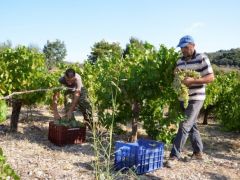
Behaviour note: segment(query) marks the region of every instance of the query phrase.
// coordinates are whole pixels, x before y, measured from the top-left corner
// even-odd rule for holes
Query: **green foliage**
[[[65,43],[57,39],[58,40],[51,42],[49,41],[48,40],[46,45],[44,45],[43,52],[45,55],[47,61],[46,62],[49,69],[53,68],[56,64],[56,63],[61,62],[63,61],[67,54],[67,49],[66,51]]]
[[[75,120],[76,119],[69,119],[71,120],[65,119],[61,119],[53,122],[55,123],[53,124],[65,126],[70,128],[74,128],[83,127],[84,125],[84,124],[80,122]]]
[[[126,55],[130,54],[131,48],[134,43],[135,48],[139,50],[140,51],[144,51],[144,45],[143,47],[144,42],[134,37],[131,37],[129,41],[131,42],[127,44],[126,47],[123,52],[123,56],[125,59]]]
[[[4,155],[3,154],[2,148],[0,148],[0,179],[9,179],[13,178],[15,180],[20,180],[20,178],[10,166],[6,163],[6,159]]]
[[[0,123],[4,122],[6,120],[7,112],[7,105],[5,101],[6,100],[0,100]]]
[[[91,49],[93,49],[88,57],[88,62],[92,64],[96,63],[98,59],[102,59],[104,57],[110,57],[112,56],[117,58],[121,58],[122,52],[122,50],[119,44],[120,43],[111,43],[107,42],[104,40],[103,39],[102,41],[95,43]]]
[[[56,65],[56,68],[49,71],[46,66],[45,61],[44,55],[34,49],[21,46],[18,47],[13,49],[6,49],[0,52],[0,68],[1,72],[0,79],[0,93],[5,96],[10,94],[14,92],[30,90],[41,89],[45,89],[55,87],[59,87],[60,85],[58,81],[59,78],[64,72],[67,68],[72,67],[79,73],[81,74],[81,72],[79,64],[65,64],[61,62]],[[31,105],[36,103],[45,102],[46,104],[50,104],[53,93],[51,92],[42,91],[28,94],[19,95],[14,97],[21,100],[25,105]]]
[[[166,143],[167,144],[171,143],[171,142],[173,138],[176,133],[176,130],[180,121],[182,121],[183,117],[182,113],[181,112],[179,103],[176,96],[176,100],[173,99],[168,102],[162,100],[161,98],[144,103],[144,107],[141,113],[141,116],[144,122],[144,126],[143,126],[146,130],[147,133],[152,139],[159,140]],[[166,104],[170,105],[169,106],[169,110],[168,117],[164,116],[164,108],[166,108]]]
[[[45,60],[42,54],[23,46],[20,46],[14,49],[6,49],[0,53],[0,65],[1,70],[0,81],[0,90],[3,95],[7,95],[16,92],[20,91],[36,89],[45,88],[49,87],[49,82],[47,70],[45,64]],[[41,100],[44,96],[44,92],[36,93],[18,96],[17,98],[22,100],[26,104],[32,104]]]
[[[213,63],[219,65],[228,65],[238,67],[240,67],[240,48],[236,48],[236,49],[225,50],[221,50],[213,53],[208,53],[209,58],[212,62]]]
[[[237,72],[231,72],[229,73],[215,75],[215,80],[211,83],[208,86],[207,84],[206,93],[207,95],[204,104],[204,108],[205,108],[210,105],[215,106],[219,105],[220,102],[222,97],[228,92],[232,90],[232,87],[238,83],[239,81],[239,76]]]
[[[204,106],[206,108],[209,106],[214,106],[215,108],[214,112],[217,119],[221,124],[223,129],[229,131],[239,131],[240,129],[239,113],[240,111],[239,97],[240,91],[239,86],[240,88],[240,74],[237,72],[229,72],[231,73],[220,74],[216,76],[215,81],[207,86],[207,91],[206,89],[207,97],[205,101]]]
[[[134,118],[133,105],[138,104],[140,108],[139,111],[140,113],[139,120],[144,122],[145,127],[147,130],[149,135],[157,139],[164,139],[164,136],[159,137],[158,125],[155,125],[160,122],[161,127],[166,127],[166,132],[169,127],[169,123],[162,118],[162,112],[158,111],[159,106],[167,105],[172,99],[176,97],[171,85],[173,80],[173,71],[179,54],[174,51],[174,49],[168,49],[164,46],[162,44],[158,50],[152,45],[147,42],[143,42],[136,40],[132,40],[128,45],[123,58],[119,58],[118,56],[111,56],[99,58],[95,64],[85,63],[84,66],[83,78],[88,89],[91,98],[98,112],[102,124],[109,126],[111,123],[111,119],[112,113],[115,113],[115,119],[114,123],[126,123]],[[116,102],[116,109],[113,111],[111,102],[112,96],[115,96],[114,91],[112,95],[112,88],[117,88],[120,93],[117,97]],[[157,115],[152,115],[153,110],[154,111],[160,114]]]
[[[81,75],[82,75],[82,67],[81,67],[82,65],[78,63],[71,63],[59,62],[58,64],[57,62],[55,69],[52,70],[55,71],[60,71],[62,74],[63,75],[66,70],[66,69],[71,68],[75,70],[75,72]]]
[[[218,120],[219,120],[221,124],[223,129],[227,131],[240,131],[240,123],[239,119],[240,115],[240,95],[239,97],[240,91],[240,83],[238,83],[233,85],[231,91],[227,91],[221,98],[220,100],[221,107],[218,107],[216,111],[216,116]]]
[[[93,103],[94,103],[98,110],[99,116],[104,118],[111,117],[111,111],[104,111],[108,109],[111,110],[112,106],[112,88],[114,84],[118,84],[119,79],[119,75],[121,67],[121,59],[116,58],[112,58],[110,59],[106,57],[98,61],[93,65],[89,63],[85,63],[83,77],[85,85],[88,89],[89,94]],[[109,120],[107,124],[110,125],[111,120]]]

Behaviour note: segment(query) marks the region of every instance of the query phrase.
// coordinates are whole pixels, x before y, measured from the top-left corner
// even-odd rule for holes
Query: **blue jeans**
[[[202,152],[203,150],[203,146],[199,131],[198,132],[197,123],[197,118],[204,101],[194,100],[190,100],[189,103],[188,107],[185,109],[183,107],[183,103],[181,101],[181,107],[182,107],[184,111],[185,117],[186,115],[186,120],[181,122],[175,139],[174,140],[172,149],[170,155],[170,157],[175,156],[178,158],[180,158],[180,154],[185,144],[188,137],[189,135],[193,150],[194,153]]]

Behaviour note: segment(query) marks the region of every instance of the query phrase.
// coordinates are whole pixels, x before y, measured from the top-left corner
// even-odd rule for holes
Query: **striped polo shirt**
[[[209,74],[213,73],[213,70],[208,57],[204,54],[200,54],[195,51],[191,59],[187,60],[183,57],[177,61],[177,68],[184,70],[188,69],[196,71],[200,73],[201,77],[205,76]],[[189,100],[204,100],[206,96],[205,92],[205,88],[206,84],[192,84],[189,88]]]

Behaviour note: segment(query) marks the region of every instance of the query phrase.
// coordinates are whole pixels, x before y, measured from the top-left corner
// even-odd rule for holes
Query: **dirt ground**
[[[52,144],[48,139],[48,125],[49,121],[53,120],[51,115],[47,109],[38,107],[32,110],[33,114],[30,116],[26,117],[26,109],[23,109],[20,118],[18,132],[14,133],[9,133],[9,118],[4,124],[0,126],[0,146],[3,150],[8,162],[11,166],[20,176],[24,180],[46,179],[67,180],[87,180],[94,179],[94,173],[92,165],[94,160],[94,153],[92,147],[92,142],[90,138],[90,131],[87,132],[87,142],[80,145],[69,145],[61,147]],[[240,179],[240,133],[232,133],[222,132],[218,124],[214,121],[210,121],[209,125],[199,125],[200,132],[203,139],[204,147],[204,161],[185,161],[184,157],[188,157],[192,153],[190,144],[187,142],[185,151],[183,153],[183,160],[180,160],[176,166],[170,169],[165,167],[146,174],[141,176],[120,178],[118,179],[151,179],[155,180],[162,179],[176,179],[183,180],[187,179],[192,180],[218,179],[222,180],[233,179]],[[170,145],[169,147],[165,147],[164,163],[169,155]],[[121,139],[120,135],[118,138]]]

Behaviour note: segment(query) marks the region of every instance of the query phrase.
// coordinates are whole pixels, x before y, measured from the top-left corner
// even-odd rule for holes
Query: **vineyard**
[[[106,142],[112,142],[123,139],[132,142],[137,140],[138,136],[160,141],[166,143],[166,152],[169,152],[170,145],[176,133],[176,129],[183,116],[179,108],[178,95],[173,86],[174,78],[174,69],[180,54],[174,49],[161,45],[157,48],[150,43],[131,39],[124,50],[118,48],[104,49],[99,54],[99,47],[93,50],[92,55],[83,65],[58,62],[50,67],[43,53],[24,46],[13,48],[7,48],[0,51],[0,104],[1,140],[0,147],[4,148],[0,156],[6,155],[1,174],[3,178],[7,177],[29,179],[37,178],[62,179],[72,177],[72,179],[85,178],[91,179],[95,177],[115,177],[111,167],[112,161],[111,155],[115,144],[107,145],[105,150],[102,150]],[[215,81],[207,86],[207,97],[200,115],[208,126],[200,125],[203,134],[206,148],[206,162],[201,166],[194,162],[190,162],[196,169],[200,168],[198,174],[192,174],[200,179],[209,178],[239,178],[240,158],[239,136],[240,126],[240,73],[236,70],[224,72],[214,65]],[[94,111],[94,118],[98,125],[98,130],[87,131],[87,144],[62,147],[56,147],[47,141],[48,122],[53,119],[51,112],[52,94],[57,91],[64,92],[64,88],[60,87],[58,80],[65,70],[70,67],[76,70],[82,77],[84,84],[88,91]],[[184,167],[184,163],[182,163],[183,172],[175,172],[176,175],[171,177],[165,173],[171,174],[170,170],[163,169],[152,173],[151,177],[143,176],[141,178],[149,178],[160,177],[167,178],[186,177],[189,172]],[[98,165],[97,161],[102,162],[100,155],[104,151],[103,157],[107,159],[106,168]],[[221,170],[210,171],[212,165],[218,166]],[[51,167],[55,167],[58,174],[50,171]],[[59,101],[63,105],[63,96]],[[128,178],[136,175],[127,174]],[[53,161],[55,156],[59,162]],[[50,160],[57,164],[52,165]],[[202,175],[205,170],[208,174]],[[63,165],[64,171],[60,172]]]

